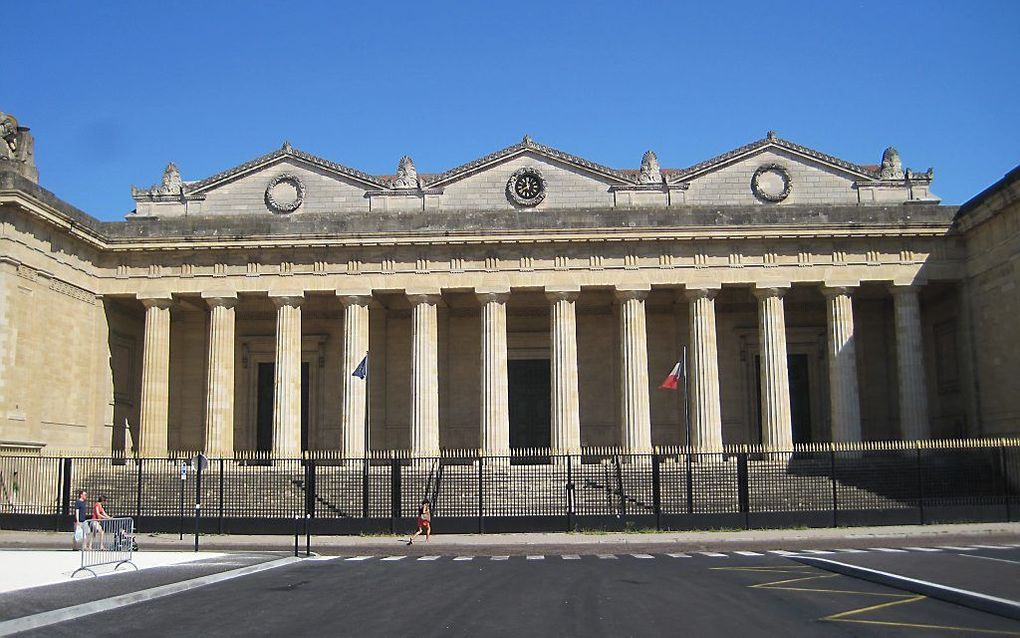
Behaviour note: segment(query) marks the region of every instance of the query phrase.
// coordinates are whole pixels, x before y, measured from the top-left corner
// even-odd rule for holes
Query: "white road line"
[[[325,556],[317,555],[315,556],[308,557],[304,560],[313,561],[327,561],[336,560],[340,557],[336,556]]]
[[[712,552],[697,552],[700,554],[705,556],[714,557],[728,557],[728,555],[724,553]]]
[[[574,554],[576,555],[563,555],[562,554],[561,559],[568,560],[579,560],[581,556]]]
[[[764,554],[760,553],[751,551],[739,551],[739,550],[734,552],[734,553],[745,556],[761,556]]]
[[[941,552],[942,550],[937,548],[923,547],[904,547],[903,549],[912,551],[929,552]]]
[[[526,556],[527,560],[544,560],[546,556],[542,555],[530,555]]]
[[[832,551],[847,553],[867,553],[867,550],[858,549],[854,548],[838,548]]]
[[[497,561],[505,561],[509,559],[509,556],[503,555],[499,556],[492,556],[491,555],[490,560]]]
[[[837,552],[827,550],[822,550],[808,549],[810,550],[805,550],[800,553],[802,554],[823,555],[834,554]]]
[[[455,561],[469,561],[473,560],[474,556],[458,556],[453,559]]]
[[[651,559],[655,557],[649,554],[631,554],[632,557],[640,559]]]
[[[969,554],[959,554],[962,556],[977,559],[989,560],[999,562],[1004,562],[1014,564],[1020,564],[1020,561],[989,557],[979,555]]]
[[[401,555],[399,556],[391,556],[385,557],[380,560],[384,561],[396,561],[401,560],[407,557],[406,555]]]
[[[426,555],[428,556],[423,556],[418,558],[417,560],[420,561],[433,561],[437,560],[442,557],[441,556],[435,555]]]
[[[988,549],[1010,549],[1010,547],[1001,545],[973,545],[973,547]]]
[[[977,548],[972,547],[954,546],[939,546],[940,549],[955,551],[973,551]]]
[[[373,556],[369,555],[365,556],[358,556],[346,558],[345,560],[350,561],[362,561],[367,560],[373,558]]]
[[[798,553],[785,550],[768,550],[768,553],[784,556],[796,555]]]
[[[617,559],[617,555],[607,554],[601,554],[597,556],[600,559]]]
[[[890,553],[906,553],[906,550],[893,548],[883,548],[877,547],[879,548],[868,548],[869,550],[874,551]]]
[[[690,558],[690,555],[685,553],[670,553],[666,555],[672,558]]]

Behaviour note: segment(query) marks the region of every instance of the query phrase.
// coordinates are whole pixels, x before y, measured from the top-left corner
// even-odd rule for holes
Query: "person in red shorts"
[[[409,538],[406,545],[411,545],[414,539],[424,531],[426,536],[426,542],[428,542],[431,534],[431,519],[430,504],[428,499],[424,499],[421,504],[418,513],[417,521],[418,527],[417,531]]]

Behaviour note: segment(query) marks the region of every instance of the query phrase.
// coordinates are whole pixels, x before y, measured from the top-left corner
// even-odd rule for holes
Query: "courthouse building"
[[[410,157],[401,157],[394,176],[371,175],[287,145],[210,177],[189,174],[187,157],[168,165],[155,186],[131,189],[136,207],[124,221],[101,222],[38,185],[31,134],[10,115],[0,118],[0,449],[136,451],[154,457],[182,449],[222,456],[255,449],[296,457],[304,450],[337,450],[356,458],[371,450],[398,449],[424,456],[455,447],[502,455],[512,448],[614,446],[636,453],[687,442],[709,452],[731,443],[762,443],[779,449],[806,442],[989,436],[1020,431],[1019,322],[1020,176],[1015,173],[962,207],[943,206],[931,189],[933,172],[905,169],[896,150],[876,148],[874,164],[857,164],[768,134],[761,139],[682,169],[662,168],[651,150],[631,169],[614,169],[525,138],[515,144],[439,174],[418,174]],[[657,388],[686,350],[689,417],[682,392]],[[367,378],[354,373],[367,356]]]

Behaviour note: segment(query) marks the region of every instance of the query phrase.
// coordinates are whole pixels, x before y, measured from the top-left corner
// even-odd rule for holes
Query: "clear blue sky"
[[[683,167],[759,138],[772,128],[782,137],[858,163],[877,163],[885,146],[896,145],[907,167],[937,170],[933,189],[947,203],[962,203],[1020,162],[1020,2],[784,2],[415,2],[75,2],[23,2],[7,8],[0,108],[33,129],[42,185],[100,219],[119,219],[133,208],[129,186],[154,184],[168,160],[177,162],[185,179],[199,179],[278,147],[285,138],[303,150],[374,174],[392,174],[401,154],[412,154],[420,172],[438,172],[518,141],[525,132],[541,142],[613,167],[636,167],[644,150],[654,149],[665,167]]]

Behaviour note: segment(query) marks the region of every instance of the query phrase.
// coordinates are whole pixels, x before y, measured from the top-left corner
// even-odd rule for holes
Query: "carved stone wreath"
[[[296,176],[291,174],[281,174],[272,179],[267,186],[265,193],[266,204],[269,208],[278,212],[286,213],[294,211],[302,205],[305,194],[305,188],[302,181]],[[295,190],[295,195],[291,198],[283,200],[279,199],[274,192],[278,186],[284,184],[290,185]]]
[[[752,176],[751,183],[751,188],[756,197],[762,200],[770,202],[780,202],[786,199],[789,195],[792,189],[792,178],[788,170],[782,165],[775,163],[769,163],[759,166]],[[783,187],[781,191],[767,190],[762,186],[762,176],[768,173],[777,174],[782,181]]]
[[[506,191],[508,199],[512,202],[521,206],[534,207],[543,201],[546,195],[546,183],[540,171],[532,167],[524,167],[514,172],[507,182]]]

